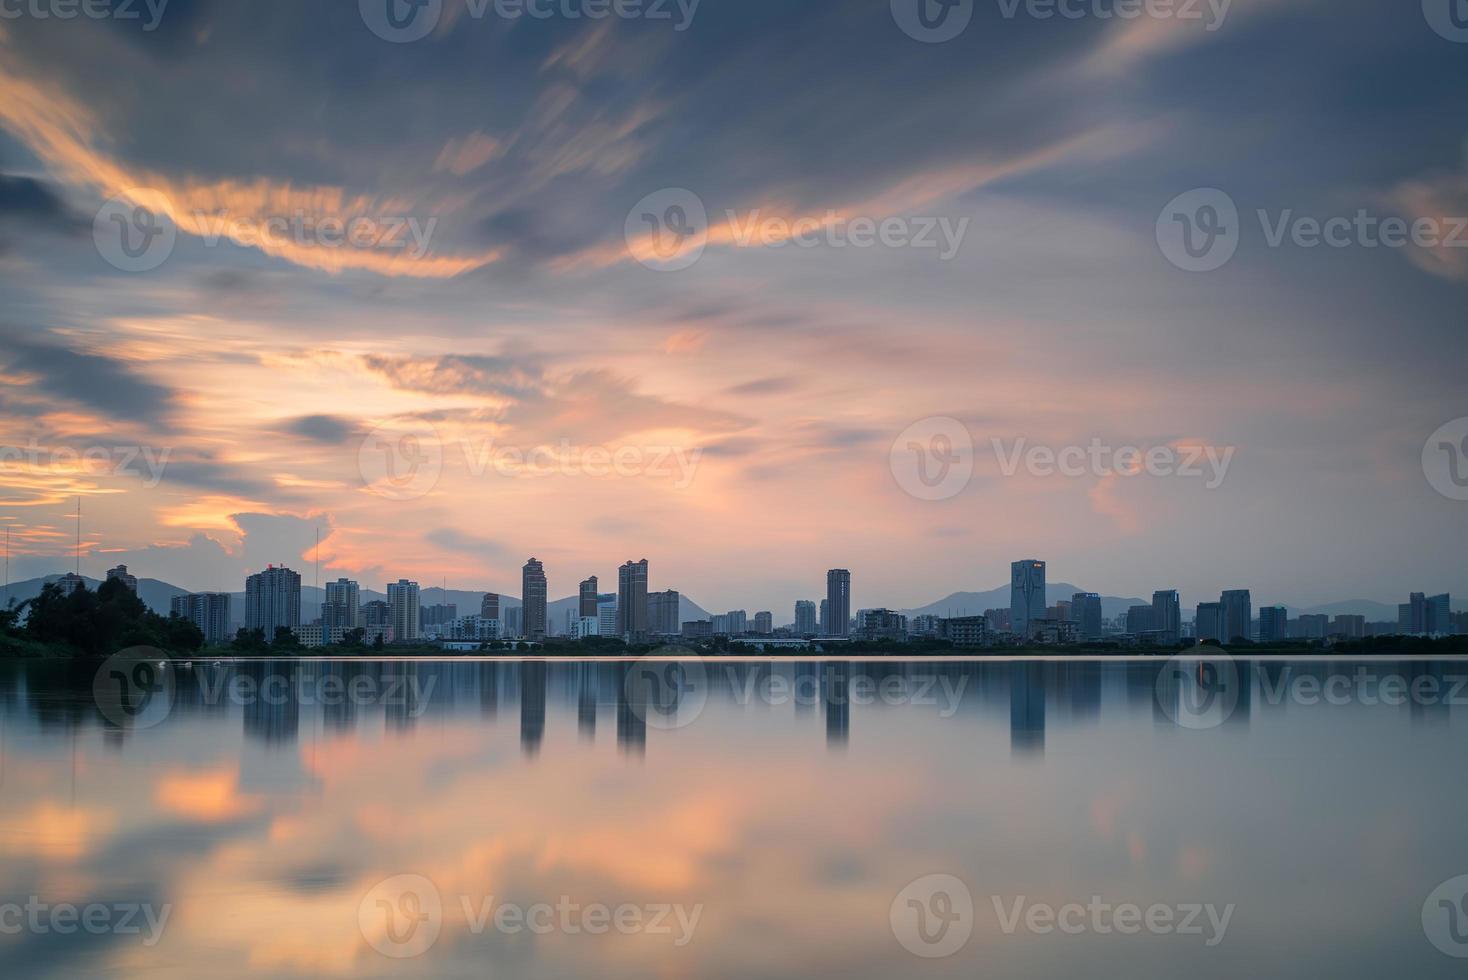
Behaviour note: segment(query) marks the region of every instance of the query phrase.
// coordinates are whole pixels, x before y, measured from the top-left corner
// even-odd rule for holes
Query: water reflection
[[[894,940],[887,920],[893,896],[918,877],[941,870],[975,888],[976,938],[937,972],[1039,977],[1099,968],[1134,976],[1282,974],[1450,976],[1452,963],[1423,938],[1417,919],[1424,898],[1452,875],[1468,873],[1468,848],[1458,830],[1468,810],[1452,716],[1468,698],[1468,663],[1377,660],[1255,661],[1221,657],[1183,660],[694,661],[678,663],[487,660],[279,660],[173,667],[165,702],[105,711],[94,698],[95,663],[0,663],[0,928],[6,901],[173,902],[176,916],[160,944],[0,931],[0,966],[8,976],[141,975],[164,967],[189,975],[646,976],[899,976],[921,965]],[[1229,941],[1206,953],[1160,942],[1051,944],[979,922],[991,895],[1238,902]],[[697,940],[673,950],[645,935],[598,943],[593,937],[476,931],[473,899],[705,905]],[[360,901],[383,880],[406,874],[430,879],[443,905],[442,937],[416,960],[385,959],[358,918]],[[384,909],[421,909],[396,895]]]

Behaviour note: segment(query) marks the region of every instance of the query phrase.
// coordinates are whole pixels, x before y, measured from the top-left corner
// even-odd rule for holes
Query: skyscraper
[[[593,617],[597,616],[598,592],[599,585],[597,576],[593,575],[579,584],[578,618]]]
[[[1266,606],[1259,609],[1259,642],[1269,642],[1287,639],[1289,635],[1287,608],[1281,606]]]
[[[794,631],[797,636],[804,637],[815,635],[818,629],[816,607],[815,602],[808,600],[799,600],[795,603],[794,616]]]
[[[1208,602],[1198,604],[1196,608],[1195,621],[1195,636],[1198,641],[1211,640],[1226,642],[1226,627],[1223,603]]]
[[[322,610],[322,623],[324,628],[341,627],[351,630],[360,626],[360,588],[357,582],[344,578],[340,578],[335,582],[328,582],[325,586],[324,604]]]
[[[138,584],[137,578],[129,573],[126,564],[120,564],[120,565],[107,571],[106,576],[108,581],[119,580],[123,582],[132,592],[136,593]]]
[[[547,581],[542,564],[538,559],[531,557],[522,568],[522,620],[521,629],[525,638],[534,641],[543,641],[547,634]]]
[[[1424,604],[1424,624],[1423,632],[1430,635],[1447,635],[1453,632],[1450,595],[1445,593],[1425,599]]]
[[[231,596],[227,593],[199,593],[175,596],[171,601],[171,612],[194,623],[203,632],[205,644],[219,644],[229,639]]]
[[[667,590],[662,592],[652,593],[648,596],[648,629],[652,634],[666,636],[679,634],[681,629],[680,612],[680,594],[675,590]]]
[[[823,625],[825,635],[833,637],[848,636],[850,632],[851,573],[845,569],[830,569],[827,574],[827,592],[825,621]]]
[[[618,634],[633,642],[644,640],[648,632],[648,561],[644,559],[638,562],[628,561],[619,568],[618,581]]]
[[[1013,562],[1011,566],[1011,630],[1023,638],[1028,638],[1030,634],[1029,621],[1045,619],[1046,610],[1046,562],[1034,559]]]
[[[1161,632],[1160,641],[1164,643],[1177,643],[1181,636],[1181,618],[1179,593],[1175,590],[1154,591],[1152,599],[1152,628]]]
[[[821,635],[829,635],[827,631],[827,624],[829,617],[829,601],[824,598],[820,600],[818,623],[819,631]]]
[[[245,626],[250,630],[262,630],[266,639],[271,641],[279,628],[295,629],[300,623],[300,575],[285,567],[269,566],[266,570],[247,577],[246,592]]]
[[[754,621],[754,633],[761,635],[770,635],[774,632],[772,612],[766,611],[760,611],[755,614]]]
[[[489,592],[484,594],[481,603],[480,615],[482,619],[499,621],[500,617],[500,596],[496,593]]]
[[[421,637],[421,618],[420,591],[418,583],[402,579],[387,586],[388,601],[394,638],[396,642],[416,640]]]
[[[1223,642],[1230,643],[1241,639],[1247,642],[1252,639],[1252,604],[1250,591],[1246,589],[1223,591],[1220,602],[1222,608],[1224,633]]]
[[[1072,620],[1079,624],[1079,633],[1082,639],[1099,639],[1102,635],[1102,608],[1100,596],[1096,593],[1074,593],[1071,602],[1071,612]]]
[[[618,596],[612,592],[598,595],[598,609],[599,635],[605,637],[612,637],[617,636],[618,612]]]

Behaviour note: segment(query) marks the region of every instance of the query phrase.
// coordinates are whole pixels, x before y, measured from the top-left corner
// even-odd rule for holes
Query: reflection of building
[[[387,585],[388,603],[390,610],[392,627],[397,642],[406,642],[419,639],[421,634],[421,607],[419,601],[419,587],[418,583],[403,579]]]
[[[808,600],[800,600],[795,603],[794,631],[797,636],[807,637],[816,635],[818,627],[815,602]]]
[[[1013,753],[1042,753],[1044,748],[1045,724],[1045,711],[1044,664],[1032,661],[1022,661],[1010,664],[1011,749]]]
[[[293,629],[300,624],[300,574],[284,567],[269,566],[266,570],[247,577],[246,585],[245,627],[250,630],[261,630],[267,640],[271,640],[279,628]]]
[[[129,590],[135,593],[137,592],[138,582],[137,578],[129,573],[126,564],[120,564],[120,565],[107,571],[106,575],[107,581],[113,581],[115,580],[123,582]]]
[[[521,631],[524,637],[533,641],[543,641],[547,634],[547,581],[543,566],[539,560],[531,557],[522,568],[522,614]]]
[[[827,575],[827,594],[823,625],[823,631],[826,636],[848,636],[850,631],[850,613],[851,575],[848,569],[830,569]]]
[[[205,644],[219,644],[229,639],[231,596],[227,593],[200,593],[175,596],[171,601],[171,613],[194,623],[203,632]]]
[[[1011,630],[1026,640],[1030,637],[1030,620],[1041,620],[1046,618],[1046,563],[1040,560],[1028,559],[1014,562],[1011,566],[1011,595],[1010,616]]]
[[[1230,643],[1239,640],[1248,641],[1252,639],[1252,603],[1250,591],[1246,589],[1224,591],[1221,596],[1220,604],[1222,608],[1223,641]]]

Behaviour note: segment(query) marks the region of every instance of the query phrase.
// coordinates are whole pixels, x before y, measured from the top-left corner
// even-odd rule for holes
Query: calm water
[[[369,660],[198,663],[191,669],[55,664],[0,666],[0,976],[841,977],[1298,977],[1461,976],[1468,963],[1468,882],[1468,816],[1465,663],[1063,661],[582,663]]]

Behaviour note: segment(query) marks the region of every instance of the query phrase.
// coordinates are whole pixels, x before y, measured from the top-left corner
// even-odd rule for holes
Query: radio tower
[[[81,516],[82,498],[79,494],[77,498],[76,523],[76,551],[75,562],[76,566],[75,570],[78,577],[80,577],[81,535]]]

